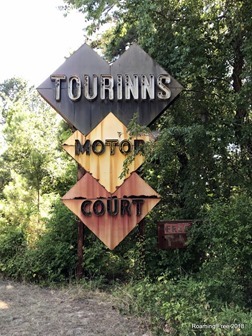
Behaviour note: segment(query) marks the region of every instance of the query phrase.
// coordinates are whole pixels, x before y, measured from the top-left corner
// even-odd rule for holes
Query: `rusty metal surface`
[[[110,192],[114,192],[118,186],[122,184],[125,179],[129,177],[130,173],[138,169],[144,161],[144,156],[140,153],[136,155],[133,162],[128,167],[128,173],[122,178],[119,177],[123,170],[123,164],[127,156],[119,150],[119,145],[123,140],[128,139],[132,145],[132,152],[134,149],[134,140],[150,141],[150,137],[147,135],[140,136],[129,139],[126,126],[122,124],[120,120],[111,113],[109,113],[105,119],[101,122],[86,136],[82,135],[78,130],[66,140],[63,147],[85,170],[91,173],[93,177],[99,180],[100,184],[106,188]],[[104,153],[100,154],[95,154],[91,148],[90,153],[85,152],[76,154],[75,147],[76,140],[82,145],[89,139],[91,146],[98,139],[100,140],[105,144],[108,139],[118,140],[118,143],[115,147],[112,155],[110,146],[106,143]]]
[[[88,199],[93,198],[102,197],[106,198],[109,195],[111,195],[104,187],[100,185],[96,179],[92,177],[92,175],[88,173],[87,173],[65,194],[62,198],[62,200],[77,199]]]
[[[127,126],[134,115],[137,114],[139,125],[149,125],[162,114],[175,99],[183,89],[181,85],[161,67],[146,53],[137,45],[133,44],[122,56],[111,65],[106,62],[93,50],[88,45],[84,44],[63,63],[52,75],[56,76],[59,75],[67,80],[62,80],[60,99],[56,100],[55,89],[55,82],[51,80],[50,75],[37,89],[43,98],[69,123],[82,133],[86,135],[98,125],[111,111]],[[98,78],[105,74],[114,76],[115,80],[115,87],[117,87],[117,74],[126,74],[133,76],[136,74],[149,76],[150,73],[156,77],[164,74],[169,75],[170,80],[169,89],[171,92],[169,99],[141,99],[141,96],[138,100],[130,99],[117,99],[117,95],[113,100],[98,97],[94,100],[88,100],[83,95],[75,101],[69,100],[68,89],[68,79],[74,76],[78,76],[82,86],[80,92],[83,92],[83,86],[84,74],[91,77],[96,73]],[[97,92],[101,92],[100,86]]]
[[[78,216],[83,223],[110,249],[114,249],[129,233],[152,209],[160,200],[159,195],[139,177],[136,173],[132,173],[128,179],[113,193],[109,193],[105,188],[101,186],[97,180],[92,177],[89,173],[86,173],[82,179],[69,191],[65,195],[62,199],[63,203],[74,213]],[[112,202],[118,202],[118,214],[114,215],[109,214],[107,206],[108,199]],[[96,215],[94,209],[94,204],[97,200],[104,205],[105,210],[103,215]],[[122,202],[127,202],[130,204],[131,208],[130,214],[126,213],[122,214]],[[85,201],[90,202],[87,206],[87,212],[90,212],[90,215],[83,214],[82,207]],[[141,202],[141,211],[137,212],[136,202]]]
[[[119,187],[115,193],[118,197],[123,197],[134,198],[134,196],[141,197],[139,196],[147,197],[151,197],[156,198],[154,197],[160,198],[160,195],[152,188],[135,172],[133,172],[130,176],[130,177],[126,179],[123,185],[123,189]]]
[[[169,249],[184,248],[186,247],[187,239],[187,231],[191,226],[193,222],[192,220],[173,220],[171,221],[162,221],[158,222],[158,247],[161,249]]]

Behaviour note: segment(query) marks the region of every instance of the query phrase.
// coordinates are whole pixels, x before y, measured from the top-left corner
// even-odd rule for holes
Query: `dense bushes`
[[[185,277],[179,280],[172,280],[164,276],[153,282],[146,278],[140,282],[129,284],[123,291],[120,287],[120,294],[117,293],[119,300],[120,311],[143,316],[150,322],[151,328],[155,330],[155,335],[177,335],[181,336],[196,335],[221,335],[225,336],[238,335],[251,335],[252,331],[251,322],[252,315],[237,305],[233,304],[225,304],[212,296],[207,284],[204,281],[196,280],[191,277]]]
[[[23,256],[26,250],[26,244],[25,235],[24,231],[19,228],[5,227],[6,228],[1,228],[0,235],[0,272],[6,275],[15,277],[16,273],[18,269],[18,260],[19,256]]]
[[[0,266],[0,272],[15,279],[45,283],[64,281],[68,281],[75,276],[76,255],[77,228],[74,216],[58,200],[54,205],[51,218],[47,220],[45,232],[37,240],[33,246],[28,246],[26,242],[25,232],[19,229],[3,231],[0,234],[0,241],[1,245],[0,254],[1,261]]]
[[[147,221],[145,232],[145,241],[141,242],[137,228],[113,251],[110,251],[91,233],[85,228],[84,264],[85,276],[92,278],[103,276],[107,280],[120,278],[126,280],[147,275],[154,279],[165,272],[172,278],[181,277],[187,274],[199,274],[200,279],[210,279],[212,291],[212,295],[216,295],[224,301],[251,304],[249,300],[251,296],[251,252],[250,243],[251,239],[250,224],[252,220],[251,209],[252,201],[249,196],[244,195],[235,197],[228,202],[216,203],[211,208],[204,210],[203,219],[195,223],[190,233],[189,246],[184,250],[167,251],[158,250],[157,241],[156,222],[152,220]],[[18,228],[3,227],[0,234],[1,246],[1,271],[11,275],[29,280],[68,278],[74,271],[76,260],[77,229],[74,217],[67,208],[59,201],[53,206],[51,218],[47,220],[45,232],[39,237],[34,245],[30,247],[27,245],[25,231]],[[18,262],[18,255],[22,260],[15,270],[14,264]]]
[[[163,260],[163,270],[165,275],[144,278],[139,282],[130,283],[119,296],[122,310],[149,318],[157,335],[222,335],[252,335],[251,321],[252,315],[248,312],[251,305],[251,283],[252,269],[251,265],[252,259],[251,252],[251,225],[252,217],[251,213],[252,199],[247,194],[233,196],[229,202],[215,202],[212,206],[208,206],[202,213],[203,218],[195,224],[191,230],[188,248],[184,251],[177,252],[178,267],[182,266],[188,260],[188,252],[192,253],[197,246],[197,255],[201,257],[197,259],[198,271],[192,263],[184,272],[176,272],[176,267],[170,262],[172,269],[166,268]],[[163,258],[171,255],[172,251],[162,251]]]
[[[251,305],[251,222],[252,198],[245,194],[235,195],[227,202],[215,202],[202,210],[202,219],[194,223],[189,236],[189,244],[186,250],[162,251],[157,249],[156,222],[153,218],[146,221],[145,236],[144,241],[136,228],[114,251],[110,251],[91,233],[85,228],[84,270],[86,279],[93,280],[98,286],[114,282],[121,285],[114,290],[118,300],[118,305],[122,312],[139,315],[149,322],[156,335],[177,335],[182,336],[193,335],[222,336],[241,335],[250,336],[252,332],[250,323],[252,317],[248,310]],[[45,284],[72,280],[75,276],[77,229],[75,218],[60,201],[56,201],[51,211],[51,215],[45,224],[45,231],[31,247],[27,242],[25,229],[11,227],[3,222],[0,234],[0,273],[13,278]],[[122,281],[129,284],[123,285]]]
[[[195,243],[204,255],[204,260],[200,272],[200,277],[206,279],[211,287],[211,293],[212,297],[216,296],[224,302],[234,302],[251,306],[252,288],[252,253],[251,246],[252,238],[251,231],[252,215],[251,211],[252,203],[252,198],[245,194],[234,196],[227,202],[216,202],[205,214],[204,221],[199,227],[195,228],[195,232],[200,231],[201,237],[200,242],[196,239]],[[192,233],[192,241],[193,239],[193,231]]]
[[[121,283],[120,288],[115,291],[119,297],[121,310],[149,318],[157,335],[174,334],[181,335],[250,335],[249,321],[252,317],[247,310],[251,305],[251,232],[250,228],[252,200],[247,194],[233,196],[229,202],[216,202],[202,211],[202,220],[195,223],[191,230],[187,249],[178,251],[161,251],[156,248],[156,224],[152,221],[147,221],[145,242],[141,241],[137,228],[113,251],[109,251],[93,234],[86,229],[85,234],[84,264],[85,278],[101,284]],[[68,281],[75,277],[77,229],[75,218],[61,202],[57,201],[52,209],[51,217],[46,222],[46,229],[33,246],[27,244],[25,230],[2,227],[0,235],[0,270],[4,275],[23,280],[45,283]],[[122,281],[129,284],[124,286]],[[203,325],[211,327],[200,327]]]

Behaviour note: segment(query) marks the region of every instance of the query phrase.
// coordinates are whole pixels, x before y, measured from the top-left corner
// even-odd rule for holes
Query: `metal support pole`
[[[77,280],[80,280],[83,276],[84,272],[83,267],[83,258],[84,238],[84,225],[81,220],[78,219],[77,222],[78,229],[77,246],[77,255],[78,261],[77,259],[76,276]],[[85,171],[78,163],[77,177],[77,181],[78,181],[84,176],[85,172]]]
[[[146,225],[144,218],[138,225],[138,242],[139,254],[138,259],[137,272],[136,279],[139,280],[143,279],[145,276],[145,223]]]

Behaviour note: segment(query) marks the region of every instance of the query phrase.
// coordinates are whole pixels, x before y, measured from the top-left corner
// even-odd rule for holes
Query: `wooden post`
[[[138,261],[137,274],[136,279],[139,280],[143,279],[145,276],[145,219],[143,219],[138,225],[138,240],[139,254]]]
[[[139,236],[142,243],[144,241],[145,227],[145,219],[142,219],[139,224]]]
[[[76,270],[76,276],[77,280],[80,280],[83,276],[84,271],[83,268],[83,257],[84,237],[84,225],[81,220],[78,219],[77,222],[78,229],[77,246],[77,258],[78,258]],[[77,177],[77,181],[78,181],[84,176],[85,172],[85,171],[78,163]]]

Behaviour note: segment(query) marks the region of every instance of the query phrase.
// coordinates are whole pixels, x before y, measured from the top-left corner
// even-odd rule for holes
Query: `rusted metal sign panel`
[[[70,124],[86,136],[112,111],[124,125],[128,125],[135,113],[138,117],[138,123],[141,125],[149,125],[158,117],[162,114],[182,90],[182,86],[137,45],[133,44],[122,56],[111,65],[105,61],[92,49],[86,43],[73,54],[37,88],[42,97]]]
[[[141,147],[146,142],[150,140],[150,136],[144,135],[129,139],[126,126],[112,113],[109,113],[86,137],[77,131],[65,141],[63,147],[86,171],[91,173],[93,177],[99,180],[100,184],[106,188],[110,192],[114,192],[132,172],[139,168],[144,161],[144,157],[141,152]],[[134,151],[138,152],[133,161],[128,167],[128,174],[122,178],[119,177],[123,170],[123,163],[128,155],[132,155]]]
[[[62,199],[63,203],[76,215],[77,215],[84,224],[111,250],[115,248],[129,233],[151,210],[160,200],[160,196],[141,178],[134,172],[124,182],[115,192],[111,193],[101,186],[97,180],[87,173],[77,182],[73,188],[68,191]]]
[[[193,221],[189,220],[178,220],[174,221],[162,221],[158,222],[158,247],[161,249],[167,249],[184,248],[186,247],[187,235],[187,231],[189,227],[191,227]]]

